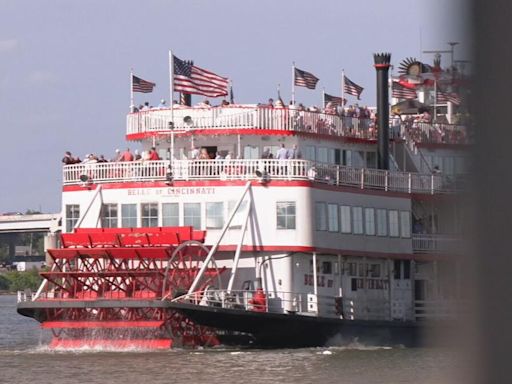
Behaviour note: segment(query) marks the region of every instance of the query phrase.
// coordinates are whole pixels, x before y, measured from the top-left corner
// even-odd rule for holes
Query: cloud
[[[30,85],[48,85],[55,84],[58,80],[57,76],[50,72],[42,70],[35,70],[28,74],[26,78],[26,82]]]
[[[16,50],[19,46],[19,41],[16,39],[8,39],[4,40],[0,40],[0,53],[7,53]]]

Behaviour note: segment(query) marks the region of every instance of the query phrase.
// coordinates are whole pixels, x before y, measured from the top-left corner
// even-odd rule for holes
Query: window
[[[357,276],[357,270],[358,264],[354,262],[350,263],[348,263],[349,276]]]
[[[395,280],[401,279],[401,261],[399,260],[394,260],[393,272],[393,276]]]
[[[388,210],[389,220],[389,235],[392,237],[399,237],[399,230],[398,211],[396,210],[390,210],[389,212]]]
[[[314,161],[316,160],[315,153],[315,147],[313,146],[305,146],[304,151],[304,159]]]
[[[316,205],[316,211],[315,209],[316,217],[316,230],[320,231],[324,231],[327,230],[327,222],[326,224],[327,219],[326,208],[326,204],[321,202],[317,202]]]
[[[117,204],[103,204],[102,206],[101,219],[102,227],[105,228],[117,228],[118,226],[118,208]]]
[[[71,205],[66,205],[66,232],[72,232],[80,216],[80,206],[77,204],[73,204]]]
[[[192,226],[196,229],[201,229],[201,203],[184,203],[184,226]]]
[[[137,208],[136,204],[122,204],[121,207],[121,214],[122,218],[121,223],[122,227],[127,228],[133,227],[137,227]]]
[[[276,207],[277,229],[296,229],[296,202],[277,202]]]
[[[380,278],[381,274],[381,268],[380,264],[370,264],[369,272],[369,276],[373,278]]]
[[[375,152],[367,152],[366,154],[366,158],[367,168],[377,168],[377,153]]]
[[[224,202],[206,202],[206,229],[219,229],[223,228],[224,224]]]
[[[352,151],[350,150],[343,150],[342,155],[342,165],[351,166],[352,166]]]
[[[158,203],[141,203],[141,227],[158,227]]]
[[[406,279],[410,279],[410,276],[411,264],[410,260],[405,260],[401,263],[403,263],[404,274],[403,278]]]
[[[339,231],[338,210],[338,205],[336,204],[329,204],[327,205],[328,221],[328,230],[331,232],[337,232]]]
[[[229,228],[234,229],[241,228],[242,226],[242,222],[245,216],[244,216],[247,212],[248,206],[248,202],[247,200],[243,200],[233,218],[233,219],[230,224]],[[237,201],[229,201],[228,204],[228,211],[227,213],[229,218],[236,205]]]
[[[401,236],[405,238],[409,238],[411,235],[410,216],[410,212],[408,211],[400,211],[400,218]]]
[[[162,225],[165,226],[178,226],[180,225],[179,220],[179,203],[163,203],[162,206]]]
[[[363,234],[363,226],[362,211],[362,207],[352,207],[353,230],[354,235],[355,234]]]
[[[341,227],[341,232],[344,233],[351,233],[351,215],[350,210],[351,212],[350,206],[340,206]]]
[[[244,159],[256,159],[260,158],[259,153],[259,147],[248,145],[247,144],[244,148]]]
[[[317,153],[317,161],[321,163],[327,163],[328,161],[328,159],[327,148],[323,147],[319,147]]]
[[[368,235],[375,235],[375,212],[374,208],[365,208],[365,234]]]
[[[377,212],[377,235],[380,236],[387,236],[388,232],[387,217],[387,211],[384,209],[377,209],[376,214]]]
[[[321,273],[324,274],[332,274],[332,263],[329,261],[323,261],[321,265]]]
[[[335,150],[332,148],[328,148],[328,163],[333,164],[335,164]]]

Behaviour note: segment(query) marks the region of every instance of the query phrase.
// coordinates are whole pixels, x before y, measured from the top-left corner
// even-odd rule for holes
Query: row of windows
[[[411,235],[410,212],[406,211],[390,210],[356,206],[340,205],[333,203],[317,202],[315,207],[316,217],[316,229],[320,231],[339,232],[347,234],[355,234],[360,235],[400,237],[409,238]]]
[[[160,205],[157,203],[141,203],[139,207],[137,204],[120,204],[120,213],[118,204],[104,204],[102,208],[101,219],[103,228],[122,227],[138,227],[139,216],[140,218],[140,227],[146,227],[169,226],[192,226],[197,229],[203,228],[203,219],[201,203],[181,203],[163,203]],[[230,201],[226,204],[223,202],[205,202],[205,225],[206,229],[221,229],[224,225],[226,216],[232,212],[236,202]],[[230,226],[232,228],[240,226],[240,218],[241,212],[245,211],[247,202],[243,201]]]

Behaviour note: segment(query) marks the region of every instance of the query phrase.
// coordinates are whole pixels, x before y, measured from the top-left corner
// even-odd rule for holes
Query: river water
[[[176,349],[162,352],[86,350],[58,351],[49,350],[46,346],[50,335],[40,330],[38,322],[16,314],[16,296],[0,296],[0,383],[90,383],[141,383],[145,384],[168,383],[203,383],[207,384],[222,383],[371,383],[449,383],[460,382],[465,363],[456,349],[392,348],[354,344],[344,347],[269,350],[242,350],[227,348],[200,350],[190,350]]]

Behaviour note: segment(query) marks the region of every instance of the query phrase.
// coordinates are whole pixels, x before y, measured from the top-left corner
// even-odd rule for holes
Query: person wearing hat
[[[160,102],[159,106],[158,104],[158,109],[163,109],[167,108],[166,101],[165,99],[161,99]]]
[[[121,155],[121,153],[119,149],[117,149],[115,150],[115,154],[114,156],[111,160],[111,162],[115,162],[120,161]]]

